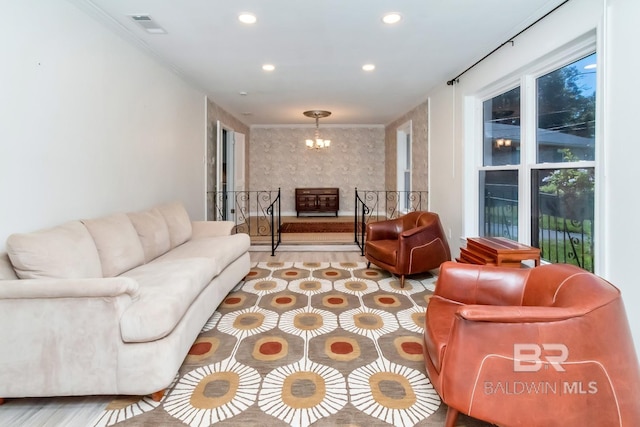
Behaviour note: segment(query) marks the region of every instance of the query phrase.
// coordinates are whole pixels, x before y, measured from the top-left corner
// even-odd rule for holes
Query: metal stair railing
[[[281,191],[279,187],[278,190],[228,191],[214,193],[213,210],[211,217],[221,220],[231,220],[235,222],[234,233],[246,233],[251,237],[271,237],[271,250],[273,256],[281,241]]]
[[[428,209],[428,191],[402,191],[380,190],[359,190],[355,187],[355,217],[354,222],[355,226],[354,235],[354,239],[361,251],[361,254],[364,255],[365,232],[367,223],[396,218],[410,212]]]

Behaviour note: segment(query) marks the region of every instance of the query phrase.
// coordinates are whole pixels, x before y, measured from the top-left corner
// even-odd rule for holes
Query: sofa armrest
[[[506,306],[521,306],[523,295],[530,269],[522,269],[466,264],[449,261],[442,264],[436,285],[435,294],[444,298],[464,304],[480,304]]]
[[[137,297],[138,291],[138,283],[133,279],[126,277],[114,277],[109,278],[69,279],[21,279],[0,281],[0,299],[26,299],[67,298],[105,298],[128,294],[133,299]]]
[[[0,281],[0,310],[2,322],[0,329],[0,390],[1,397],[54,396],[119,393],[118,374],[123,344],[120,329],[120,320],[124,312],[138,295],[138,283],[131,278],[117,277],[98,279],[37,279]]]
[[[229,235],[231,234],[236,224],[232,221],[192,221],[192,239],[195,239],[207,237],[213,237]]]
[[[562,321],[582,315],[580,311],[573,308],[558,307],[510,306],[467,305],[462,307],[456,312],[459,316],[466,320],[478,322],[515,323],[526,323],[547,322]]]

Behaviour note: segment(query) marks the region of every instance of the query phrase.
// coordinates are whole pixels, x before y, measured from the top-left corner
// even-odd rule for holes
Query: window
[[[481,197],[480,224],[481,236],[503,236],[518,241],[518,166],[520,162],[520,87],[517,87],[483,102],[483,168],[480,172],[479,180]]]
[[[412,122],[411,120],[401,125],[397,130],[397,185],[400,211],[405,213],[409,211],[411,206],[411,195],[412,187],[411,183],[412,153]]]
[[[483,150],[483,166],[514,165],[520,164],[520,86],[516,88],[483,102],[483,131],[484,135]]]
[[[500,236],[527,243],[540,248],[543,260],[570,263],[594,271],[594,204],[596,141],[596,52],[575,61],[563,64],[538,76],[523,75],[521,85],[492,97],[482,102],[482,163],[478,170],[479,194],[479,233],[484,236]],[[532,136],[523,139],[523,134]],[[536,84],[525,84],[532,81]]]

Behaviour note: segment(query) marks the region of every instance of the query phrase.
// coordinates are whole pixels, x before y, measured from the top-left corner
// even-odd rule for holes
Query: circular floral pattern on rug
[[[286,280],[270,277],[265,278],[253,280],[246,282],[242,289],[245,291],[253,293],[259,295],[265,295],[282,291],[282,290],[286,289],[287,285],[288,284]]]
[[[394,332],[400,327],[395,317],[390,313],[380,310],[372,309],[364,307],[360,307],[340,314],[340,323],[344,330],[368,337],[375,340],[383,335]]]
[[[93,425],[101,427],[111,426],[138,427],[142,425],[235,426],[264,427],[289,425],[305,427],[310,426],[349,425],[366,427],[389,426],[437,426],[444,420],[440,400],[425,373],[422,338],[426,304],[432,292],[434,276],[408,280],[404,288],[399,288],[399,280],[383,270],[366,267],[366,263],[267,262],[257,264],[223,301],[204,326],[190,349],[174,381],[159,403],[147,397],[114,400]],[[430,417],[439,409],[439,418]]]
[[[337,280],[334,284],[335,290],[346,293],[359,296],[368,294],[379,290],[379,286],[375,281],[350,278],[350,279]]]
[[[415,306],[408,309],[402,310],[397,313],[397,318],[401,326],[405,329],[409,331],[414,332],[419,334],[423,332],[425,321],[425,308],[419,306]]]
[[[328,333],[336,329],[338,325],[336,316],[330,312],[313,308],[306,307],[301,309],[283,313],[280,320],[279,327],[282,331],[295,335],[302,336],[308,339],[324,334]]]
[[[268,374],[263,382],[259,398],[259,406],[264,412],[277,418],[291,425],[300,426],[308,426],[319,419],[336,413],[345,406],[348,400],[348,394],[345,380],[342,374],[334,368],[303,360],[303,361],[276,369]]]
[[[331,264],[327,262],[296,262],[295,264],[294,262],[294,267],[307,270],[310,271],[315,271],[313,270],[328,268]]]
[[[218,329],[222,332],[238,337],[240,339],[268,331],[276,327],[278,320],[278,315],[274,312],[263,309],[259,307],[253,307],[236,312],[232,312],[222,317],[218,324]]]
[[[166,399],[167,396],[165,393],[159,401],[152,400],[151,396],[120,396],[116,398],[108,404],[104,412],[98,416],[92,425],[94,427],[105,427],[114,425],[122,421],[127,420],[151,411],[159,407]],[[179,374],[177,374],[169,388],[173,388],[179,379]]]
[[[373,363],[354,370],[348,377],[352,405],[365,413],[395,426],[412,426],[434,413],[440,405],[440,400],[425,374],[409,367],[389,362],[383,358],[380,358]]]
[[[308,277],[300,279],[292,280],[288,287],[291,291],[303,294],[310,295],[327,292],[332,289],[332,285],[331,281],[324,279],[319,279]]]
[[[234,416],[244,411],[255,402],[257,395],[257,389],[261,382],[261,377],[255,369],[242,365],[231,358],[217,364],[204,366],[188,373],[180,379],[167,398],[163,406],[168,413],[191,427],[204,427]]]

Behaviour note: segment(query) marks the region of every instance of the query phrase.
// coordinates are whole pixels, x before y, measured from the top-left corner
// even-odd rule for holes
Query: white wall
[[[640,58],[637,47],[640,43],[640,28],[637,22],[640,15],[640,2],[636,0],[608,0],[606,33],[605,78],[605,98],[606,124],[604,137],[607,144],[604,189],[606,215],[605,244],[603,256],[604,268],[603,275],[613,283],[621,288],[636,345],[636,352],[640,354],[640,291],[639,280],[640,272],[637,245],[640,235],[640,227],[638,220],[640,205],[637,186],[640,181],[640,142],[638,124],[638,100],[640,100],[640,87],[635,80],[635,75],[640,68]]]
[[[202,219],[204,212],[204,168],[193,167],[203,163],[205,138],[205,98],[175,75],[118,37],[67,1],[21,0],[2,2],[0,17],[0,198],[0,251],[4,250],[6,237],[13,232],[25,232],[58,224],[67,220],[99,216],[110,213],[143,209],[159,202],[182,199],[193,218]]]
[[[603,57],[604,89],[598,95],[604,97],[603,124],[604,137],[599,141],[603,145],[605,156],[599,166],[604,168],[603,209],[600,213],[604,232],[600,235],[597,273],[621,288],[637,349],[640,348],[640,311],[634,308],[640,304],[640,287],[636,284],[639,273],[633,245],[640,233],[636,223],[640,206],[634,186],[640,181],[640,145],[635,127],[640,90],[633,77],[640,64],[640,60],[635,52],[640,39],[640,32],[635,22],[640,14],[640,3],[636,0],[573,0],[515,39],[515,46],[507,45],[460,78],[460,83],[452,87],[443,82],[429,94],[431,102],[431,176],[435,177],[430,188],[432,209],[442,215],[445,229],[451,229],[452,252],[457,253],[461,243],[460,238],[475,230],[473,222],[468,220],[477,208],[477,201],[464,195],[476,193],[464,179],[475,172],[469,162],[465,162],[465,131],[470,127],[465,125],[465,97],[473,96],[487,86],[549,54],[560,47],[596,30],[598,38],[603,42],[599,49],[599,56]],[[605,14],[605,2],[609,6]]]

